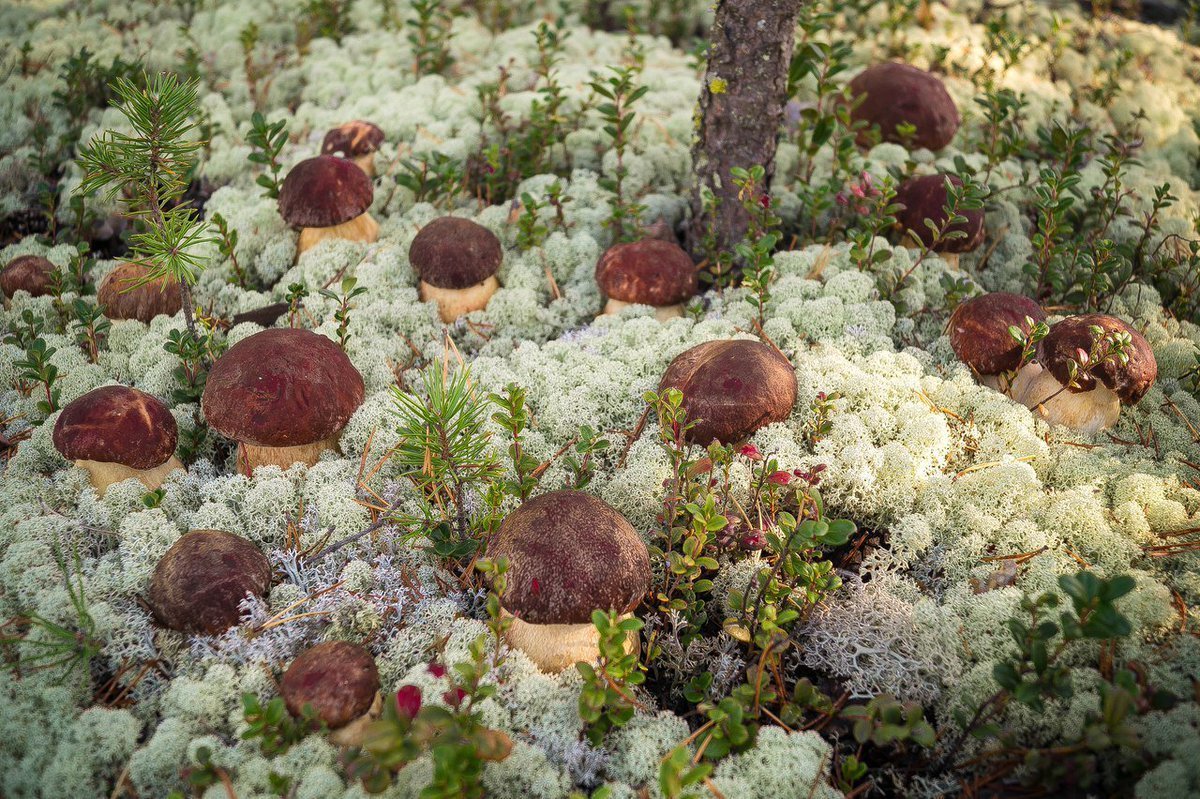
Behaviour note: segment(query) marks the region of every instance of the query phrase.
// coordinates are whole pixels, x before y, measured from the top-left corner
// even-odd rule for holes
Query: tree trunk
[[[687,237],[688,248],[697,260],[704,255],[702,242],[711,228],[717,249],[729,251],[743,238],[747,228],[747,216],[739,200],[730,172],[732,167],[763,165],[769,189],[779,130],[782,125],[789,65],[794,47],[794,34],[802,0],[718,0],[711,32],[706,74],[699,101],[700,124],[692,153],[696,181],[692,199],[692,218]],[[710,188],[719,201],[715,214],[705,213],[702,201],[702,187]]]

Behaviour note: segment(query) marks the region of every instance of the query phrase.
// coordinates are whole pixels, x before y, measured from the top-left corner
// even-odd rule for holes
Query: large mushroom
[[[448,323],[469,312],[484,309],[500,285],[496,276],[503,259],[502,245],[496,235],[486,228],[470,220],[450,216],[434,219],[422,228],[413,239],[409,251],[410,263],[420,276],[419,293],[423,301],[436,301],[442,321]]]
[[[1014,381],[1011,394],[1015,400],[1036,411],[1051,424],[1062,425],[1084,433],[1095,433],[1116,424],[1122,404],[1135,405],[1151,388],[1157,376],[1157,364],[1149,344],[1138,331],[1120,319],[1102,314],[1088,314],[1067,318],[1053,325],[1038,346],[1036,359],[1021,370]],[[1118,338],[1127,341],[1123,349],[1128,358],[1111,357],[1113,340]],[[1072,364],[1076,370],[1075,386],[1071,385]]]
[[[598,633],[590,619],[594,610],[613,611],[627,619],[649,588],[650,572],[647,547],[626,519],[601,500],[578,491],[560,489],[527,501],[506,517],[488,548],[489,558],[508,558],[507,587],[501,601],[504,612],[514,617],[506,636],[511,645],[527,654],[543,672],[560,672],[578,661],[594,661],[598,655]]]
[[[317,716],[332,732],[329,739],[339,746],[353,746],[362,744],[368,725],[381,713],[380,678],[374,658],[363,647],[344,641],[331,641],[318,644],[306,650],[294,659],[282,678],[281,692],[288,710],[294,717],[301,717],[306,706],[310,706]]]
[[[45,257],[33,255],[23,255],[10,260],[0,273],[0,290],[7,299],[13,297],[17,291],[25,291],[34,297],[43,296],[50,293],[53,273],[57,270],[55,265]]]
[[[956,237],[933,241],[934,235],[927,225],[928,219],[940,230],[948,221],[946,210],[949,201],[946,180],[959,187],[963,186],[961,179],[954,175],[938,174],[908,178],[897,189],[894,201],[904,207],[897,213],[897,221],[905,237],[920,242],[932,244],[932,250],[940,254],[952,267],[957,268],[959,254],[976,250],[985,239],[984,214],[983,209],[960,209],[956,212],[967,220],[949,225],[944,233],[955,233]]]
[[[59,453],[87,471],[94,489],[102,496],[110,485],[132,478],[139,480],[149,491],[159,488],[172,471],[186,468],[174,455],[177,441],[177,424],[167,407],[152,395],[126,386],[110,385],[95,389],[70,402],[60,413],[53,430],[53,442]]]
[[[362,120],[353,120],[327,132],[322,143],[321,154],[343,157],[351,160],[358,165],[369,178],[375,177],[374,158],[384,138],[382,129],[370,122]]]
[[[1010,328],[1014,326],[1027,336],[1032,332],[1028,321],[1035,323],[1046,321],[1046,314],[1037,302],[1025,296],[1004,292],[993,292],[967,300],[959,304],[951,315],[948,325],[950,344],[958,358],[972,370],[982,384],[1006,393],[1011,387],[1012,380],[1021,365],[1022,347],[1011,335]]]
[[[670,363],[660,382],[660,391],[673,388],[681,390],[688,421],[696,424],[687,431],[687,440],[705,447],[715,439],[724,444],[730,444],[746,438],[764,425],[785,420],[790,414],[797,398],[797,383],[793,367],[785,357],[772,347],[754,340],[720,340],[703,343],[683,352]]]
[[[886,62],[871,66],[851,80],[849,87],[852,96],[858,103],[852,110],[852,119],[866,122],[868,126],[878,125],[884,141],[937,150],[944,148],[952,140],[961,122],[956,105],[939,79],[930,73],[907,64],[895,62]],[[902,125],[911,125],[916,129],[910,137],[903,136],[898,127]]]
[[[116,320],[137,320],[148,324],[158,315],[172,316],[182,308],[182,292],[178,282],[164,276],[149,281],[150,269],[146,264],[135,262],[125,262],[117,265],[104,277],[97,291],[97,299],[107,317]]]
[[[271,464],[286,468],[298,461],[313,466],[325,450],[335,448],[342,429],[365,397],[363,378],[342,350],[328,338],[305,330],[284,328],[264,330],[238,342],[217,360],[210,371],[202,397],[202,410],[211,428],[238,442],[238,463],[240,471],[248,476],[258,467]]]
[[[224,531],[214,530],[193,530],[183,536],[170,547],[155,567],[151,580],[148,602],[160,624],[170,629],[191,634],[217,635],[240,622],[240,603],[249,595],[265,597],[271,582],[271,566],[267,557],[248,540]]]
[[[648,305],[655,308],[655,316],[661,321],[683,315],[683,304],[697,292],[696,266],[686,252],[675,243],[657,238],[645,238],[638,241],[617,244],[606,250],[597,262],[595,276],[598,285],[607,298],[603,313],[611,315],[632,304]]]
[[[297,257],[327,238],[369,243],[377,241],[379,227],[368,211],[373,199],[373,187],[370,179],[354,162],[331,155],[322,155],[302,161],[292,168],[282,183],[278,200],[280,214],[287,223],[301,229],[297,250]]]

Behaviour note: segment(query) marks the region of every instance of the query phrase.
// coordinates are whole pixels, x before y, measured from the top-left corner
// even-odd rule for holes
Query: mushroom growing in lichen
[[[648,305],[655,308],[655,316],[661,321],[683,315],[683,303],[695,295],[697,288],[696,266],[686,252],[675,243],[657,238],[645,238],[635,242],[619,243],[606,250],[597,262],[594,278],[607,299],[603,314],[615,313],[632,304]]]
[[[281,692],[288,710],[293,716],[301,717],[306,706],[310,706],[317,716],[332,732],[329,738],[333,743],[343,746],[361,746],[370,722],[379,716],[382,708],[379,673],[374,658],[363,647],[344,641],[329,641],[311,647],[295,658],[282,677]]]
[[[1012,378],[1021,366],[1023,347],[1010,333],[1010,328],[1015,327],[1026,337],[1033,331],[1029,322],[1035,324],[1046,321],[1046,314],[1037,302],[1024,296],[1005,292],[993,292],[967,300],[959,304],[951,315],[948,325],[950,344],[960,361],[970,367],[982,384],[1006,393],[1011,387]]]
[[[12,298],[17,291],[25,291],[35,297],[50,293],[51,278],[56,268],[52,262],[42,256],[30,255],[22,255],[11,260],[0,272],[0,290],[6,298]]]
[[[963,186],[961,179],[954,175],[937,174],[908,178],[897,189],[894,202],[904,207],[897,213],[897,221],[907,241],[928,243],[952,268],[958,268],[958,254],[974,251],[983,243],[985,237],[984,214],[982,208],[958,208],[955,213],[966,220],[947,225],[949,220],[946,209],[949,204],[946,180],[959,187]],[[926,221],[932,222],[942,233],[941,238],[936,238]]]
[[[157,564],[152,576],[148,602],[159,622],[167,628],[185,633],[217,635],[240,621],[240,604],[248,595],[265,597],[271,581],[271,566],[266,556],[247,540],[227,532],[216,530],[193,530],[183,536],[170,547]]]
[[[297,257],[327,238],[369,243],[377,241],[379,227],[368,211],[373,199],[373,188],[370,178],[352,161],[328,155],[303,160],[291,169],[281,185],[278,202],[280,214],[289,225],[302,228],[297,247]]]
[[[343,157],[352,160],[370,178],[375,177],[374,158],[384,138],[383,131],[373,123],[362,120],[353,120],[327,132],[322,143],[321,154]]]
[[[97,301],[103,308],[106,316],[115,320],[136,320],[149,323],[158,315],[172,316],[182,308],[182,294],[180,284],[166,275],[149,281],[150,269],[145,263],[126,262],[117,265],[103,279],[97,291]]]
[[[456,217],[440,217],[429,222],[414,237],[409,250],[410,263],[420,276],[419,293],[423,301],[436,301],[441,321],[448,323],[471,311],[484,309],[500,285],[496,276],[503,259],[502,245],[495,234],[473,221]]]
[[[939,79],[930,73],[910,65],[896,62],[886,62],[871,66],[850,81],[849,87],[852,98],[859,103],[851,111],[852,119],[879,126],[883,141],[900,143],[913,147],[940,150],[952,140],[960,124],[960,118],[956,105]],[[900,126],[912,126],[914,130],[909,137],[903,134]]]

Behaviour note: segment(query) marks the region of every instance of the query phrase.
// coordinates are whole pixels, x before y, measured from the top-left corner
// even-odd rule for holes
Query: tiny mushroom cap
[[[378,150],[384,139],[384,133],[379,127],[370,122],[362,120],[353,120],[327,132],[322,143],[321,154],[339,156],[353,160],[369,176],[374,176],[374,155]]]
[[[1010,328],[1016,326],[1025,336],[1031,332],[1027,319],[1035,323],[1045,321],[1046,315],[1037,302],[1025,296],[1004,292],[993,292],[969,299],[959,304],[951,315],[948,325],[950,344],[959,359],[985,380],[1019,368],[1023,347],[1010,335]]]
[[[642,304],[672,311],[669,315],[682,316],[682,304],[695,295],[697,288],[696,268],[689,255],[676,243],[653,237],[637,241],[617,244],[606,250],[597,262],[595,276],[597,283],[609,300],[604,313],[613,313],[628,304]]]
[[[898,130],[900,124],[914,125],[915,132],[908,144],[937,151],[943,148],[952,140],[961,122],[956,105],[939,79],[930,73],[907,64],[895,62],[884,62],[870,67],[855,77],[849,84],[852,97],[863,100],[852,111],[853,119],[879,125],[883,141],[905,143]]]
[[[329,641],[312,646],[295,658],[283,676],[281,683],[281,692],[289,712],[294,716],[301,716],[305,705],[310,705],[320,719],[331,729],[340,729],[367,714],[375,700],[380,687],[380,678],[374,658],[363,647],[344,641]]]
[[[326,238],[340,238],[354,241],[373,242],[378,238],[378,226],[367,212],[373,199],[373,186],[369,177],[354,162],[331,155],[321,155],[297,163],[285,178],[280,188],[278,203],[280,214],[289,225],[302,228],[298,250],[300,254]]]
[[[215,530],[193,530],[183,536],[171,546],[157,564],[152,576],[148,600],[157,620],[167,628],[186,633],[216,635],[238,623],[241,615],[239,605],[247,595],[265,596],[271,584],[271,567],[268,558],[248,540],[226,532]]]
[[[117,320],[136,320],[148,323],[159,315],[172,316],[182,308],[182,293],[179,284],[167,276],[147,281],[150,271],[147,265],[134,262],[125,262],[117,265],[103,279],[97,291],[97,299],[107,317]]]
[[[933,236],[925,221],[930,219],[940,228],[947,220],[946,208],[948,197],[945,182],[948,178],[956,186],[962,186],[962,180],[953,175],[938,174],[908,178],[897,189],[894,201],[905,206],[897,215],[898,223],[906,234],[912,233],[927,243]],[[983,209],[963,209],[958,212],[967,221],[948,226],[947,231],[966,234],[934,243],[933,249],[937,252],[954,254],[973,251],[983,243],[985,233]]]
[[[0,272],[0,289],[6,297],[11,298],[18,291],[24,290],[34,297],[46,295],[50,292],[50,284],[52,275],[56,269],[55,265],[45,257],[33,255],[22,255],[11,260]]]
[[[286,468],[297,460],[312,466],[323,451],[336,445],[337,436],[365,397],[364,380],[343,351],[327,337],[306,330],[285,328],[264,330],[238,342],[215,362],[207,379],[201,402],[203,412],[211,428],[239,442],[239,467],[248,475],[258,466],[273,464]]]
[[[707,445],[714,439],[726,444],[740,441],[767,424],[784,421],[790,414],[797,399],[797,383],[794,369],[787,359],[773,347],[754,340],[719,340],[703,343],[683,352],[670,363],[660,383],[660,391],[675,388],[683,393],[683,406],[689,422],[697,422],[685,434],[692,443]]]
[[[419,231],[410,245],[409,254],[410,263],[420,278],[419,292],[422,300],[437,302],[441,319],[449,322],[470,311],[483,309],[499,286],[496,275],[503,261],[503,250],[499,238],[485,227],[464,218],[446,216],[432,220]]]
[[[160,487],[167,474],[184,466],[174,457],[177,440],[177,423],[167,407],[152,395],[126,386],[110,385],[92,390],[68,404],[59,415],[53,430],[54,446],[62,456],[87,469],[93,485],[102,495],[110,484],[136,477],[152,490]]]

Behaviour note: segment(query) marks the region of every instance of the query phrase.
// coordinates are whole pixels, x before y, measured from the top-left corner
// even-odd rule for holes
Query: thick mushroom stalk
[[[599,652],[599,632],[591,621],[575,624],[530,624],[503,611],[503,615],[512,620],[506,632],[506,639],[510,645],[526,654],[545,673],[557,673],[570,669],[577,661],[590,662],[597,660]],[[637,635],[631,635],[626,638],[625,651],[631,654],[638,646]],[[631,618],[632,613],[619,615],[619,620]]]
[[[951,315],[948,325],[950,344],[959,360],[971,368],[980,383],[1003,393],[1009,393],[1013,377],[1022,366],[1023,346],[1010,334],[1010,328],[1015,327],[1028,337],[1032,330],[1029,322],[1036,324],[1045,321],[1046,316],[1038,302],[1024,296],[1005,292],[993,292],[967,300],[959,304]]]
[[[684,303],[697,293],[697,281],[695,265],[685,251],[675,243],[656,238],[646,238],[635,242],[617,244],[605,251],[596,264],[595,277],[598,285],[607,298],[603,314],[613,314],[633,304],[649,305],[655,309],[655,317],[661,322],[684,314]]]
[[[851,96],[857,104],[851,112],[853,120],[866,122],[868,126],[878,125],[883,141],[936,151],[948,145],[957,131],[961,120],[957,107],[940,80],[933,74],[907,64],[895,62],[885,62],[870,67],[852,79],[849,85]],[[911,135],[904,135],[903,130],[909,126],[913,128]],[[860,137],[860,144],[866,144],[866,137]]]
[[[326,227],[302,227],[297,246],[297,256],[311,249],[326,240],[343,240],[366,243],[372,243],[378,240],[379,225],[369,213],[364,213],[346,222]]]
[[[266,556],[247,540],[227,532],[215,530],[193,530],[183,536],[170,547],[156,566],[151,581],[148,602],[160,624],[170,629],[191,634],[217,635],[240,621],[240,603],[249,595],[265,597],[271,582],[271,565]]]
[[[279,193],[279,212],[287,223],[301,229],[297,250],[297,257],[326,239],[334,238],[367,243],[377,241],[379,228],[368,212],[373,198],[373,186],[369,177],[352,161],[330,155],[323,155],[301,161],[285,177]]]
[[[382,703],[378,670],[373,657],[362,647],[343,641],[330,641],[311,647],[294,659],[281,680],[281,692],[289,712],[296,717],[302,716],[306,706],[311,708],[322,722],[332,731],[328,740],[339,746],[358,746],[364,742],[370,723],[381,716]]]
[[[496,276],[504,258],[500,240],[488,229],[472,221],[456,217],[440,217],[425,225],[414,238],[409,249],[410,262],[420,278],[418,287],[421,300],[436,302],[441,321],[449,323],[472,311],[484,309],[500,285]]]

